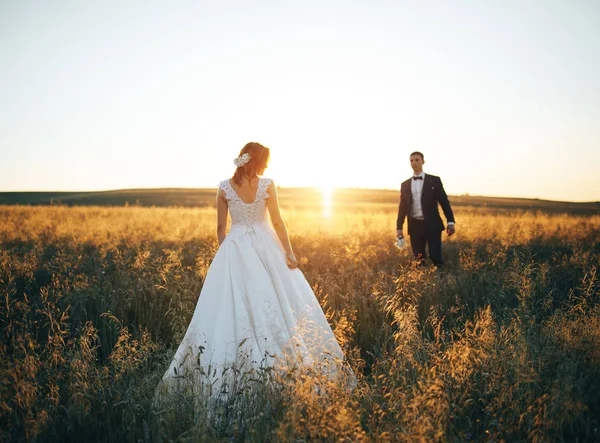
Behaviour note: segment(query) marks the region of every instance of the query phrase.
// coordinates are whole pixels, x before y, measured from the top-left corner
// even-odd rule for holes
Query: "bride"
[[[343,353],[310,286],[300,270],[289,239],[287,229],[280,213],[276,186],[271,179],[261,177],[267,166],[270,153],[268,148],[258,143],[252,142],[245,145],[234,162],[237,167],[232,178],[221,182],[216,196],[218,241],[220,246],[207,273],[194,313],[186,333],[161,383],[166,392],[181,387],[184,382],[191,382],[193,391],[202,394],[230,393],[236,377],[244,373],[256,373],[266,369],[316,368],[330,379],[342,374]],[[230,231],[226,232],[228,214],[232,217]]]

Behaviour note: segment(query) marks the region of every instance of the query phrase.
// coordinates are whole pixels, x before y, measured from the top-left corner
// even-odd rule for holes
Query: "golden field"
[[[597,274],[600,257],[600,215],[496,207],[454,206],[458,234],[444,240],[445,269],[414,269],[408,247],[398,251],[393,245],[397,207],[390,199],[361,206],[338,201],[330,218],[323,217],[317,201],[301,204],[296,198],[282,196],[283,211],[301,267],[328,317],[360,382],[351,393],[329,383],[316,394],[313,384],[326,382],[299,376],[240,398],[234,407],[202,415],[184,406],[159,409],[152,407],[153,393],[190,321],[206,272],[217,247],[214,208],[122,207],[0,206],[0,441],[378,441],[599,441],[600,435],[600,285]]]

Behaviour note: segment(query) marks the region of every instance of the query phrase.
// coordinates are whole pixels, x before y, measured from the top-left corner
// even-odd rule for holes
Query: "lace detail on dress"
[[[266,199],[270,197],[270,196],[267,192],[267,188],[271,185],[272,181],[272,179],[268,178],[263,178],[259,179],[259,184],[257,194],[258,197],[258,193],[261,193],[261,197]]]
[[[232,187],[230,180],[224,180],[219,183],[219,188],[225,191],[231,217],[233,224],[253,225],[257,223],[264,223],[267,221],[266,208],[266,199],[270,197],[267,191],[268,186],[272,183],[272,180],[267,178],[259,178],[255,199],[252,203],[247,203],[243,201]]]
[[[227,200],[239,200],[243,204],[247,204],[247,205],[255,203],[260,197],[265,199],[270,198],[270,196],[267,191],[273,180],[269,178],[259,178],[258,188],[256,194],[255,201],[251,203],[245,203],[237,194],[233,188],[229,179],[221,181],[219,184],[219,188],[225,191]]]
[[[236,199],[237,195],[235,192],[232,187],[229,179],[224,180],[219,183],[219,188],[225,191],[227,201],[228,200]]]

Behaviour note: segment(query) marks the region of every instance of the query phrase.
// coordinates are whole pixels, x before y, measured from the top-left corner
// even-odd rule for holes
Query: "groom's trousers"
[[[423,265],[425,264],[426,250],[426,245],[429,250],[429,256],[434,264],[437,266],[443,266],[442,249],[442,231],[428,229],[424,220],[416,219],[411,219],[411,230],[410,239],[411,245],[415,258]]]

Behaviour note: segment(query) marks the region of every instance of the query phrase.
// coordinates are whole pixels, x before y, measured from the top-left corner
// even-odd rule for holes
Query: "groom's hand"
[[[447,227],[446,231],[448,236],[452,236],[455,232],[455,227],[452,223],[452,225],[449,224]]]
[[[403,235],[402,230],[397,230],[396,233],[396,237],[399,238],[403,238]]]

